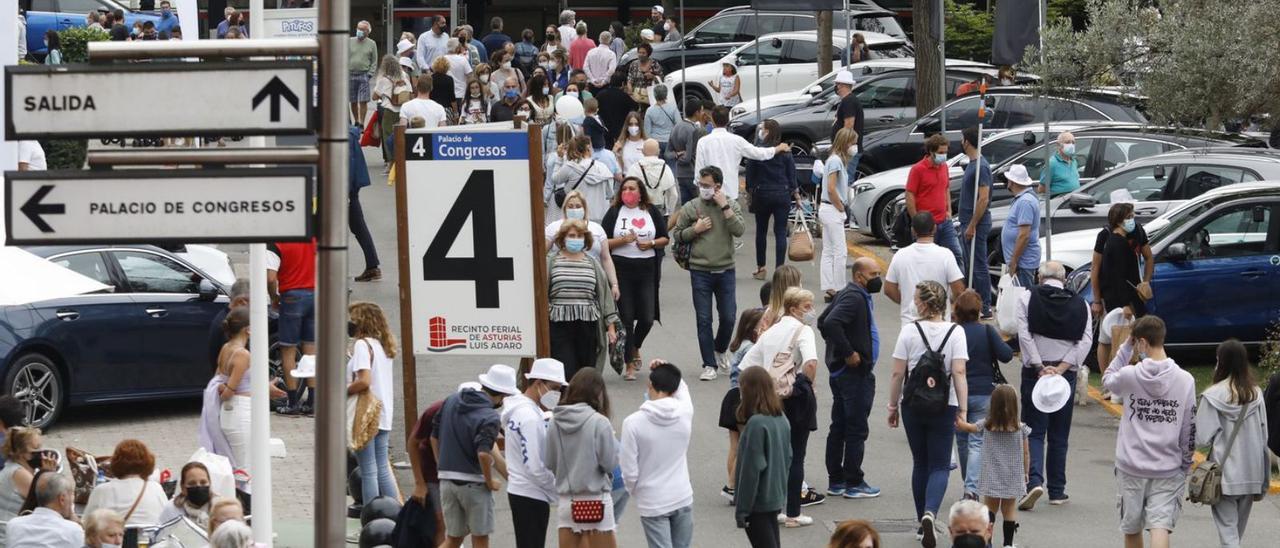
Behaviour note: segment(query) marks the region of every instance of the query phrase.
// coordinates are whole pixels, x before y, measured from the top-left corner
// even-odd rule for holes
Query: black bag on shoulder
[[[909,373],[904,387],[903,405],[911,408],[914,413],[933,414],[944,412],[949,402],[949,378],[945,365],[946,358],[943,353],[950,336],[958,326],[952,324],[937,350],[931,348],[928,339],[918,321],[914,323],[920,335],[925,350]]]
[[[566,189],[562,186],[555,189],[553,194],[555,203],[557,207],[562,207],[567,194]],[[594,166],[595,160],[593,159],[570,190],[574,191],[578,188]]]

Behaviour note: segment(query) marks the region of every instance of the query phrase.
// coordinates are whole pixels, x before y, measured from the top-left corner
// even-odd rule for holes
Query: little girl
[[[488,102],[484,95],[482,87],[479,81],[472,79],[467,83],[467,96],[462,99],[463,108],[462,115],[464,124],[482,124],[487,122],[488,106]]]
[[[741,401],[738,385],[739,367],[740,362],[757,340],[759,334],[756,328],[764,312],[764,308],[750,308],[741,313],[729,349],[733,354],[731,361],[730,380],[731,384],[722,401],[718,425],[729,431],[729,450],[727,458],[728,477],[726,486],[722,487],[722,495],[732,502],[734,500],[735,488],[734,472],[736,464],[736,457],[739,440],[739,425],[736,418],[737,409]]]
[[[740,93],[740,79],[735,65],[727,62],[722,65],[722,75],[718,81],[708,81],[708,83],[720,96],[720,104],[729,107],[739,104],[742,100]]]
[[[996,387],[991,396],[988,417],[973,423],[967,423],[961,415],[956,418],[957,429],[972,434],[982,433],[981,471],[978,483],[978,493],[983,499],[992,515],[991,522],[995,521],[994,513],[999,510],[1003,517],[1003,546],[1013,546],[1015,533],[1018,527],[1016,512],[1016,501],[1026,493],[1026,480],[1030,467],[1028,436],[1031,429],[1019,421],[1020,412],[1017,393],[1011,386],[1004,384]]]

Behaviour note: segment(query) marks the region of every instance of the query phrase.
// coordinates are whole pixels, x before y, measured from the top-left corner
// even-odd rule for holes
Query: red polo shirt
[[[314,238],[311,242],[299,243],[276,243],[271,250],[280,257],[280,266],[278,270],[278,289],[280,293],[296,289],[314,289],[316,276],[316,244]]]
[[[906,190],[915,194],[915,204],[917,211],[926,211],[931,213],[935,221],[939,223],[947,218],[947,211],[950,199],[949,184],[949,169],[946,163],[934,165],[931,159],[925,157],[911,167],[906,184]]]

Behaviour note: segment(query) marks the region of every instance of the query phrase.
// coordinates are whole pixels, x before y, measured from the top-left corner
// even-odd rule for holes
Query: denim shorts
[[[286,346],[296,346],[300,343],[315,343],[315,314],[314,289],[295,289],[286,291],[280,296],[280,312],[278,322],[278,336],[279,344]]]

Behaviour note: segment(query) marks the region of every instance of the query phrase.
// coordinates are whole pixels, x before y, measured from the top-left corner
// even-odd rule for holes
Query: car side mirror
[[[969,165],[970,161],[969,157],[966,155],[961,155],[957,161],[957,167],[966,167]]]
[[[219,292],[212,282],[206,279],[202,279],[199,284],[199,300],[205,302],[211,302],[215,300],[219,294]]]
[[[1022,141],[1025,146],[1033,146],[1037,142],[1037,138],[1035,133],[1028,130],[1023,133],[1022,137]]]
[[[821,85],[814,85],[807,89],[806,92],[809,95],[813,95],[815,96],[821,93],[823,89]]]
[[[941,128],[939,118],[932,116],[926,116],[917,121],[916,130],[918,132],[927,134],[939,132]]]
[[[1072,211],[1081,212],[1090,210],[1097,205],[1097,199],[1090,195],[1082,193],[1072,193],[1067,200],[1067,205]]]
[[[1170,245],[1163,254],[1168,259],[1175,262],[1181,262],[1186,260],[1188,256],[1187,247],[1185,243],[1179,242]]]
[[[1263,206],[1255,206],[1252,210],[1252,223],[1257,224],[1265,223],[1267,220],[1267,207]]]
[[[1163,180],[1166,176],[1166,172],[1164,166],[1156,166],[1154,169],[1153,175],[1156,180]]]
[[[781,48],[782,46],[782,40],[778,38],[773,38],[770,43],[771,47],[776,48]]]

